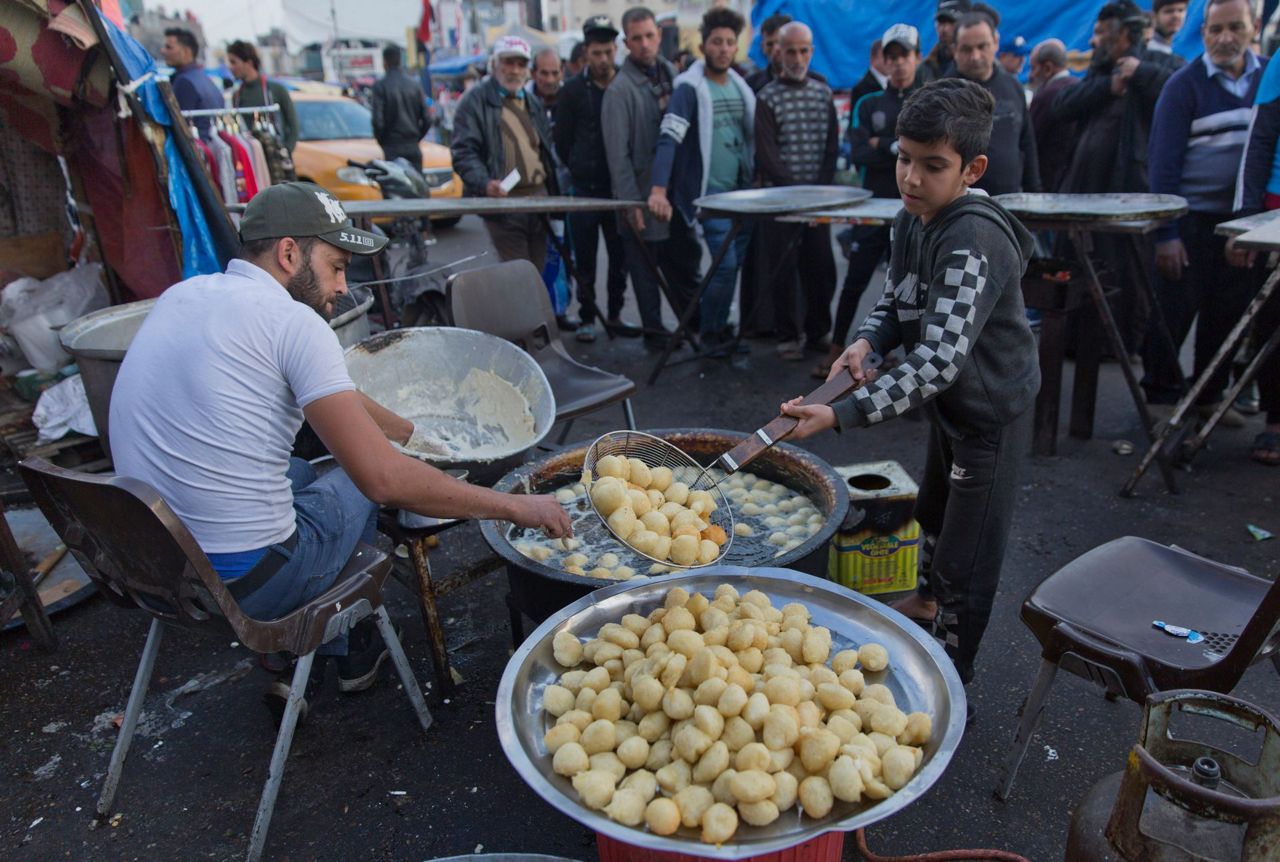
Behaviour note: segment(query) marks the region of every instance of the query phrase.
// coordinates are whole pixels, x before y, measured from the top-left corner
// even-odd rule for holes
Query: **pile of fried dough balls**
[[[710,516],[717,508],[713,495],[705,490],[690,490],[685,483],[677,481],[670,468],[663,466],[650,467],[642,459],[607,455],[597,461],[595,467],[596,476],[589,484],[592,503],[616,536],[644,555],[683,567],[706,565],[718,559],[721,547],[729,540],[723,527],[711,523]]]
[[[556,774],[570,778],[582,804],[623,824],[669,836],[682,826],[701,829],[701,841],[718,845],[731,840],[740,822],[765,827],[798,803],[806,817],[824,818],[838,800],[853,803],[885,799],[904,786],[919,769],[933,727],[929,714],[899,710],[890,689],[863,676],[887,669],[890,657],[882,645],[869,643],[831,655],[831,631],[811,624],[809,610],[795,602],[776,609],[765,594],[754,590],[742,595],[731,585],[720,584],[711,598],[676,587],[667,593],[663,606],[646,616],[628,614],[618,623],[608,623],[585,645],[570,631],[560,631],[553,640],[555,662],[568,670],[544,691],[543,707],[554,722],[543,738]]]

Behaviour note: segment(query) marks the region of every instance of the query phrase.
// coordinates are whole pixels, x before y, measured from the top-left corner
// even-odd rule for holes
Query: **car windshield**
[[[359,103],[343,99],[328,100],[299,100],[295,102],[299,123],[299,139],[305,141],[366,138],[373,137],[370,111]]]

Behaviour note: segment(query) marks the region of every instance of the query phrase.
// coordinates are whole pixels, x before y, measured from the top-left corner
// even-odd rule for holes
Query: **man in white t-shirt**
[[[345,270],[352,254],[375,254],[387,239],[353,227],[337,199],[311,183],[285,183],[264,189],[248,204],[241,225],[242,250],[224,273],[190,278],[168,289],[158,300],[128,350],[113,391],[110,413],[112,452],[117,472],[152,485],[186,524],[246,614],[259,619],[278,618],[330,588],[359,541],[371,542],[379,505],[440,517],[499,518],[562,537],[571,531],[568,515],[552,496],[504,494],[458,481],[421,461],[395,451],[392,441],[415,449],[424,439],[410,423],[357,391],[348,374],[337,337],[326,322],[338,297],[346,292]],[[339,655],[339,688],[350,692],[370,686],[386,653],[371,627],[353,630],[350,658],[345,638],[327,643],[319,652]],[[294,439],[305,417],[341,467],[318,478],[310,464],[290,457]]]

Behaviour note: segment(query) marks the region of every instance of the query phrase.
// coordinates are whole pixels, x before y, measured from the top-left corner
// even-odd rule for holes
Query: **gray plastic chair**
[[[247,860],[260,860],[316,649],[372,614],[425,734],[433,721],[382,601],[382,587],[392,567],[387,555],[360,544],[331,589],[278,620],[260,621],[245,616],[186,527],[153,488],[140,481],[112,475],[87,475],[60,468],[36,457],[21,463],[20,473],[47,519],[100,591],[116,604],[146,611],[153,617],[96,811],[99,823],[108,817],[150,681],[165,626],[192,629],[236,639],[257,653],[286,651],[299,657],[251,836]]]
[[[630,398],[637,389],[630,378],[580,363],[571,357],[559,337],[555,314],[541,276],[529,261],[516,260],[459,273],[449,278],[448,289],[455,325],[488,333],[515,343],[532,355],[542,368],[552,388],[556,403],[556,420],[566,422],[556,442],[565,442],[575,418],[621,401],[627,429],[636,430],[636,424]]]

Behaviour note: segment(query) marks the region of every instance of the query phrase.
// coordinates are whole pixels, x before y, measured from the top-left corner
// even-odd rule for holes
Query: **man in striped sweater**
[[[1249,49],[1258,25],[1248,0],[1208,0],[1202,30],[1205,52],[1170,77],[1156,105],[1149,147],[1150,191],[1180,195],[1188,200],[1190,212],[1176,223],[1164,226],[1156,235],[1156,295],[1177,349],[1186,337],[1196,317],[1195,374],[1201,373],[1245,308],[1257,286],[1256,275],[1250,268],[1228,265],[1224,238],[1213,233],[1217,224],[1232,217],[1235,184],[1248,136],[1250,114],[1266,60]],[[1178,361],[1159,334],[1150,331],[1144,353],[1144,390],[1151,405],[1174,404],[1183,392],[1178,381]],[[1206,415],[1221,398],[1227,375],[1225,366],[1201,395],[1200,411]],[[1243,417],[1231,409],[1221,422],[1229,427],[1243,426]]]
[[[781,74],[759,92],[755,126],[756,170],[764,187],[832,183],[839,143],[839,128],[830,87],[808,71],[813,51],[813,32],[804,23],[792,22],[780,29]],[[777,349],[784,359],[802,361],[806,349],[826,353],[831,322],[830,305],[835,291],[836,271],[828,226],[775,225],[776,251],[792,249],[786,261],[771,253],[767,272],[779,274],[771,290],[775,297],[775,316],[780,342]],[[805,310],[802,328],[798,316],[795,279],[803,286]]]

